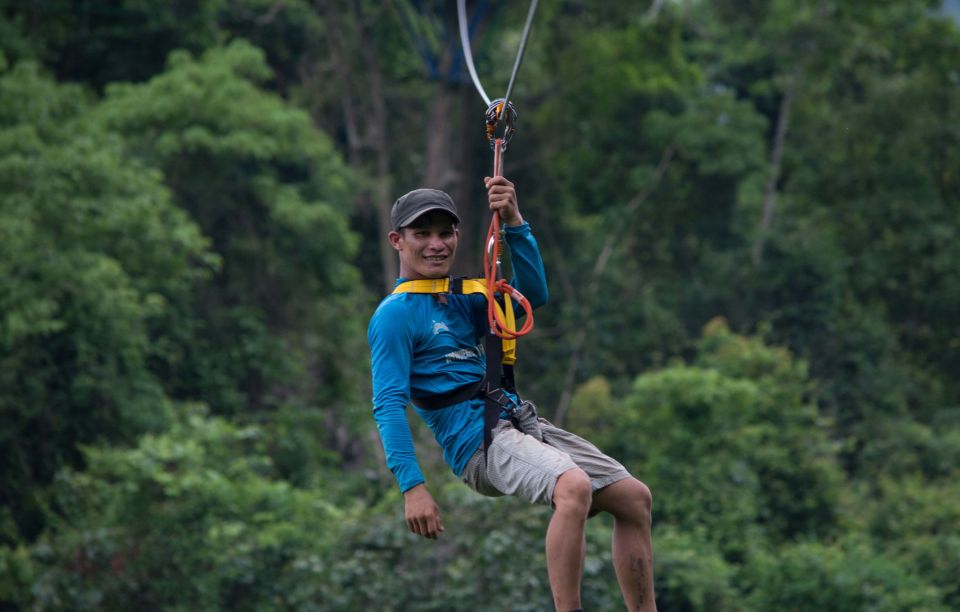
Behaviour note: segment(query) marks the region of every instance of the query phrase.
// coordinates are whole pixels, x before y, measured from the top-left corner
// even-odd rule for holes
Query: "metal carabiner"
[[[487,256],[490,258],[495,258],[496,268],[498,276],[500,276],[502,264],[500,251],[496,247],[498,241],[502,241],[503,230],[501,229],[500,236],[495,237],[493,236],[489,237],[487,244]]]

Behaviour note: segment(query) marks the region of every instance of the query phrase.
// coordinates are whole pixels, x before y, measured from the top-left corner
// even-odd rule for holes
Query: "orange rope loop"
[[[501,246],[499,214],[495,212],[492,216],[486,239],[487,248],[484,255],[484,275],[487,287],[488,307],[488,324],[491,332],[501,338],[514,339],[527,334],[532,330],[534,325],[533,308],[525,297],[505,279],[500,278],[500,258]],[[521,329],[513,329],[496,306],[495,295],[498,291],[507,300],[514,299],[526,314],[526,319]],[[505,144],[501,138],[496,138],[493,143],[494,147],[494,176],[502,176],[502,154]]]

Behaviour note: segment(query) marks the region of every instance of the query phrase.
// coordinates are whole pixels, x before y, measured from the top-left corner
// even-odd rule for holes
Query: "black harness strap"
[[[435,410],[444,408],[482,396],[485,388],[486,376],[479,381],[473,383],[469,383],[445,393],[422,397],[412,397],[411,399],[415,406],[421,409],[428,410]]]
[[[485,459],[492,440],[492,434],[498,423],[501,409],[501,402],[503,398],[503,390],[500,383],[502,378],[501,367],[502,344],[500,338],[491,332],[487,332],[485,345],[487,381],[484,391],[485,400],[484,413],[484,445]]]
[[[492,442],[492,434],[497,425],[504,410],[509,413],[515,410],[516,403],[506,392],[516,393],[513,376],[513,366],[501,366],[502,344],[500,338],[489,332],[485,341],[486,367],[487,373],[480,381],[468,384],[443,394],[412,398],[413,403],[420,409],[433,410],[444,408],[479,397],[484,398],[484,447],[485,455]]]
[[[510,414],[516,413],[517,403],[505,393],[508,391],[516,395],[513,366],[502,364],[502,340],[492,332],[488,331],[485,344],[486,362],[486,385],[484,389],[484,443],[485,459],[492,440],[492,434],[500,419],[502,411],[506,411]]]

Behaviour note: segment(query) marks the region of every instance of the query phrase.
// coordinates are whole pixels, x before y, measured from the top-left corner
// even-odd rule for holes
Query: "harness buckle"
[[[505,411],[513,417],[517,416],[519,412],[519,408],[514,400],[506,393],[502,387],[498,387],[491,389],[489,383],[487,383],[486,396],[500,406],[501,409]]]

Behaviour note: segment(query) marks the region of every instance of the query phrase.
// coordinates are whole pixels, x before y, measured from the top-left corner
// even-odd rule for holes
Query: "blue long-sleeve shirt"
[[[445,305],[430,294],[400,293],[388,296],[380,303],[369,324],[368,337],[372,357],[373,412],[385,452],[387,464],[404,492],[425,480],[416,458],[412,436],[406,418],[406,408],[412,395],[427,396],[445,393],[481,379],[485,372],[483,341],[487,331],[486,300],[482,294],[447,295]],[[483,439],[483,399],[474,399],[437,410],[414,409],[432,430],[443,451],[444,458],[458,478]],[[546,303],[548,295],[543,264],[536,241],[527,223],[506,228],[505,235],[510,251],[514,277],[511,282],[535,308]]]

